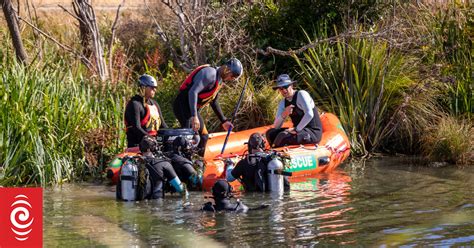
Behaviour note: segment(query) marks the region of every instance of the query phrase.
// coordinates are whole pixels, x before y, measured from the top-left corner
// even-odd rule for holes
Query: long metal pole
[[[248,77],[245,83],[241,93],[237,104],[234,110],[233,115],[231,121],[231,122],[233,125],[236,117],[236,115],[242,101],[243,97],[245,93],[246,88],[249,81],[249,79]],[[228,141],[229,136],[232,130],[232,128],[231,126],[228,130],[224,143],[222,148],[221,153],[222,154],[224,153],[226,145]]]

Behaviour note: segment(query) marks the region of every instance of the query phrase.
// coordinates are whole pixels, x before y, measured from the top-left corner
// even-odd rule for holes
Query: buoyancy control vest
[[[217,77],[216,80],[212,88],[198,93],[197,105],[198,109],[202,108],[203,107],[209,103],[216,97],[218,92],[222,85],[218,83],[220,82],[219,81]],[[194,82],[193,81],[196,74],[204,68],[209,67],[211,66],[208,64],[203,65],[199,66],[190,73],[179,88],[180,91],[187,91],[192,87]]]
[[[303,110],[297,106],[297,102],[298,96],[299,91],[296,91],[291,101],[289,101],[285,99],[285,107],[292,105],[294,106],[292,113],[291,112],[290,117],[294,127],[296,128],[301,121],[303,117],[305,114]],[[314,106],[312,110],[313,112],[313,117],[309,123],[304,128],[308,128],[321,131],[320,128],[322,126],[316,106]]]

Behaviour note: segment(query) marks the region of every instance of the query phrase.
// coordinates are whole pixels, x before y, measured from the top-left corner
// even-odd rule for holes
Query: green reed
[[[454,80],[446,80],[446,86],[448,90],[449,98],[448,105],[453,115],[471,117],[474,110],[473,92],[474,88],[474,78],[472,69],[474,65],[473,52],[474,47],[473,43],[474,35],[473,31],[474,17],[474,12],[468,6],[464,7],[449,6],[446,10],[436,12],[433,18],[434,41],[437,46],[438,60],[437,62],[446,63],[444,74],[453,76]]]
[[[359,155],[366,154],[380,147],[383,140],[393,132],[397,120],[393,118],[395,111],[403,102],[402,92],[414,84],[411,78],[413,70],[402,55],[394,51],[390,51],[386,43],[377,43],[373,41],[362,39],[338,40],[334,45],[322,44],[307,51],[302,58],[295,58],[302,71],[302,77],[319,106],[324,110],[335,113],[340,119],[350,139],[354,154]]]
[[[73,72],[66,60],[56,59],[53,64],[46,61],[41,64],[30,65],[27,69],[5,56],[0,56],[0,74],[2,82],[0,86],[0,97],[3,103],[0,107],[0,165],[4,173],[0,181],[1,185],[9,185],[30,184],[43,185],[53,183],[59,183],[73,179],[79,179],[89,171],[84,158],[84,137],[90,130],[100,128],[114,128],[118,123],[122,123],[124,96],[113,91],[107,85],[101,86],[95,86],[93,82],[87,81],[83,78],[81,73]],[[123,139],[117,138],[115,149],[122,147]]]

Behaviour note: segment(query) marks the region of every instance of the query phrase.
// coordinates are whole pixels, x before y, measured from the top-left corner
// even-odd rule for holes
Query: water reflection
[[[448,168],[434,169],[416,166],[397,160],[373,160],[364,165],[349,165],[343,170],[303,180],[293,182],[291,192],[280,199],[269,194],[244,193],[239,196],[246,205],[254,208],[267,203],[268,208],[241,214],[200,212],[201,205],[208,201],[201,192],[191,192],[189,200],[192,204],[187,206],[177,194],[158,201],[128,202],[116,202],[113,187],[101,185],[67,185],[60,189],[46,189],[44,200],[44,247],[59,246],[136,246],[140,247],[159,246],[201,247],[242,246],[297,246],[336,245],[379,246],[472,245],[474,241],[474,197],[471,184],[474,179],[474,169],[461,170]]]

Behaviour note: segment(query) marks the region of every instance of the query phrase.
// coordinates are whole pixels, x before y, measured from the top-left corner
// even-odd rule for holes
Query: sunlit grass
[[[89,131],[95,128],[112,128],[122,123],[125,91],[115,93],[105,85],[98,87],[91,81],[86,81],[79,73],[75,74],[68,67],[66,61],[58,59],[52,63],[36,64],[25,68],[4,56],[0,64],[0,74],[2,81],[0,88],[0,97],[3,103],[0,107],[0,161],[3,173],[0,183],[4,185],[33,184],[43,185],[51,183],[59,183],[75,179],[79,179],[88,172],[85,161],[84,138]],[[112,148],[119,143],[124,144],[122,139],[107,145],[106,149],[113,149],[112,153],[116,153],[117,147]]]
[[[425,153],[431,160],[436,161],[448,162],[458,164],[470,164],[474,163],[474,127],[473,123],[467,120],[458,120],[456,117],[448,116],[441,119],[439,123],[428,130],[424,136],[424,144],[423,144]]]

